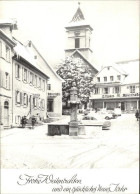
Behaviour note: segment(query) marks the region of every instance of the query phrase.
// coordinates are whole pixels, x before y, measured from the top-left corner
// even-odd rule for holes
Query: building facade
[[[19,125],[22,117],[25,116],[29,119],[33,116],[39,117],[37,118],[41,121],[42,121],[46,118],[47,108],[46,100],[47,98],[47,82],[49,77],[44,73],[36,66],[35,65],[34,59],[29,55],[26,49],[26,47],[16,40],[16,45],[14,49],[15,53],[14,57],[13,58],[13,108],[14,106],[13,113],[13,125]]]
[[[47,75],[49,75],[49,80],[48,80],[46,85],[47,99],[47,114],[51,117],[58,117],[62,115],[62,82],[65,81],[61,79],[51,67],[42,56],[37,49],[34,44],[33,44],[30,40],[26,46],[26,48],[30,54],[31,55],[32,55],[35,60],[35,61],[40,69]]]
[[[1,22],[0,26],[2,30],[0,30],[1,39],[0,40],[0,76],[0,109],[1,107],[0,116],[0,121],[4,127],[19,126],[21,122],[21,117],[26,116],[28,120],[34,116],[39,120],[37,121],[42,121],[47,118],[48,115],[52,117],[58,116],[62,116],[62,79],[58,76],[41,55],[32,42],[30,40],[25,46],[19,41],[12,36],[12,31],[16,26],[10,22],[5,24],[5,22]]]
[[[12,30],[16,29],[16,27],[15,23],[10,21],[8,21],[0,23],[0,125],[5,127],[6,128],[12,125],[12,109],[13,111],[12,102],[12,62],[13,52],[13,48],[16,44],[15,41],[12,40],[10,35]]]
[[[93,91],[91,94],[90,101],[90,106],[93,108],[100,108],[100,109],[104,108],[108,109],[121,108],[122,111],[134,111],[139,108],[139,60],[132,60],[134,61],[129,61],[123,62],[109,66],[103,67],[101,71],[97,73],[94,79],[94,83],[95,83]]]

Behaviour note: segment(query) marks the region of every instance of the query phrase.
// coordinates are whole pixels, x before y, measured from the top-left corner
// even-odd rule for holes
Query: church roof
[[[78,53],[82,59],[88,63],[98,74],[98,70],[93,66],[93,64],[88,61],[79,50],[76,49],[71,55],[72,56],[76,53]]]

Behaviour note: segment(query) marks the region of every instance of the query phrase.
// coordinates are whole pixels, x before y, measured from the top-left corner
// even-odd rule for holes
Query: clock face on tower
[[[74,32],[75,36],[79,36],[80,35],[80,31],[76,31]]]

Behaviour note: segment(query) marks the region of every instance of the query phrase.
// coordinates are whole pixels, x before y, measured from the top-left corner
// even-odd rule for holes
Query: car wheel
[[[109,117],[107,116],[104,118],[107,120],[109,120]]]

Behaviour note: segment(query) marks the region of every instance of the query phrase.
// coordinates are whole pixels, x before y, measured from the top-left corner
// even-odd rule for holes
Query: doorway
[[[125,110],[125,106],[124,102],[121,102],[121,110]]]

